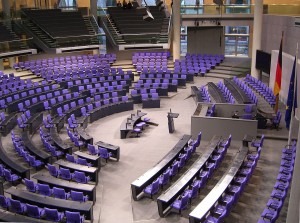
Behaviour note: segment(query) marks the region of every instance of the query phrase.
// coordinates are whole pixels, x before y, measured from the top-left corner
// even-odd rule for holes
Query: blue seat
[[[36,160],[34,156],[28,155],[29,162],[30,166],[31,166],[36,168],[44,165],[44,163],[42,161],[38,160]]]
[[[69,223],[83,223],[85,219],[84,216],[85,215],[80,215],[80,212],[75,212],[65,211],[66,218],[66,222]]]
[[[91,167],[93,165],[90,163],[88,163],[86,159],[78,157],[77,162],[78,164],[87,166]]]
[[[3,208],[8,209],[10,205],[10,201],[9,198],[4,197],[6,196],[0,195],[0,206]]]
[[[4,169],[4,176],[6,180],[13,183],[14,182],[20,179],[20,178],[19,176],[15,174],[11,174],[10,170]]]
[[[59,175],[62,179],[67,180],[69,180],[69,182],[72,178],[72,174],[71,174],[69,169],[63,168],[62,167],[58,170],[60,171],[60,175]]]
[[[27,210],[26,205],[17,200],[11,199],[10,197],[9,201],[11,205],[11,211],[17,213],[22,214],[26,212]]]
[[[72,178],[77,182],[80,183],[87,183],[91,180],[89,176],[85,176],[85,173],[84,172],[76,171],[75,171]]]
[[[73,201],[86,202],[88,200],[88,196],[87,195],[83,195],[83,192],[78,192],[71,190],[71,194],[70,196]]]
[[[66,160],[73,163],[76,163],[75,157],[73,155],[67,154],[66,155]]]
[[[44,210],[45,208],[45,214],[46,220],[57,222],[60,222],[64,217],[64,213],[62,212],[58,212],[58,210],[56,209],[50,209],[45,207]]]
[[[45,213],[44,209],[39,207],[35,205],[26,204],[27,212],[28,216],[35,218],[39,218],[43,217]]]
[[[87,146],[89,154],[94,155],[98,155],[99,151],[96,149],[94,145],[88,144],[88,146]]]
[[[163,189],[163,186],[167,184],[169,182],[170,178],[170,168],[169,168],[158,178],[159,180],[159,184]]]
[[[31,192],[36,192],[37,188],[37,186],[33,181],[26,178],[24,178],[24,182],[27,190]]]
[[[55,177],[58,177],[59,173],[59,172],[55,166],[50,164],[47,164],[47,168],[50,174],[51,175]]]
[[[152,200],[153,195],[157,193],[158,193],[159,189],[159,178],[157,178],[154,182],[149,185],[143,190],[144,192],[145,193],[149,195],[150,195],[150,196]]]
[[[101,147],[99,149],[99,153],[100,157],[105,159],[107,163],[108,159],[112,156],[112,153],[108,152],[109,151],[105,148]]]
[[[187,192],[186,194],[182,194],[184,195],[179,199],[176,199],[171,205],[171,207],[179,211],[180,216],[181,215],[181,211],[187,208],[189,199],[189,195]]]
[[[44,184],[38,183],[37,185],[37,189],[38,193],[43,195],[46,196],[51,196],[53,192],[52,189],[51,190],[48,184]]]
[[[251,146],[256,147],[256,148],[263,147],[264,140],[265,136],[263,134],[259,140],[256,140],[251,143]]]
[[[55,198],[64,199],[69,199],[70,195],[70,193],[66,193],[64,189],[63,188],[53,187],[53,194]]]

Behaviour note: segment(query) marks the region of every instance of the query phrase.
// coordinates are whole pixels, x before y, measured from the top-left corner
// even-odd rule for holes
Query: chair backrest
[[[63,214],[61,214],[61,218],[59,218],[58,210],[56,209],[50,209],[45,207],[44,209],[45,211],[46,218],[47,220],[56,221],[56,222],[61,220],[61,219],[63,216]]]
[[[67,179],[71,179],[71,174],[69,169],[64,168],[60,168],[60,174],[62,178]]]
[[[184,194],[181,200],[181,207],[179,208],[184,209],[188,204],[189,196],[186,192],[185,196]]]
[[[88,144],[88,150],[91,155],[96,155],[97,154],[96,149],[94,145]]]
[[[62,188],[53,187],[53,193],[54,197],[61,199],[66,199],[66,194],[64,189]]]
[[[10,202],[12,209],[13,212],[22,213],[23,213],[24,209],[23,209],[20,201],[12,199],[8,199],[10,200]]]
[[[33,181],[26,178],[24,178],[25,185],[28,191],[33,192],[37,191],[36,190],[36,186],[34,182]]]
[[[66,157],[67,161],[75,163],[76,161],[75,162],[75,157],[73,155],[67,154],[66,153]]]
[[[36,218],[40,218],[41,217],[40,214],[38,207],[35,205],[31,205],[26,203],[27,211],[28,216]]]
[[[4,208],[8,208],[9,204],[8,200],[7,199],[7,198],[2,195],[0,195],[0,206]]]
[[[65,211],[67,222],[73,222],[80,223],[84,221],[84,217],[82,216],[80,216],[80,212],[75,212]]]
[[[44,184],[38,183],[37,186],[39,193],[44,195],[49,196],[51,195],[51,191],[49,186],[48,184]]]
[[[84,173],[85,172],[75,171],[74,173],[74,177],[77,182],[86,182],[86,177]]]
[[[78,164],[85,165],[87,166],[88,164],[87,160],[83,158],[78,157],[77,162]]]
[[[57,177],[58,175],[58,171],[56,167],[54,165],[48,164],[47,167],[50,174],[51,175]]]
[[[71,190],[71,195],[70,195],[72,200],[75,201],[85,202],[84,201],[84,199],[83,192],[78,192]]]
[[[100,157],[104,158],[108,158],[108,152],[106,148],[100,147],[99,150]]]

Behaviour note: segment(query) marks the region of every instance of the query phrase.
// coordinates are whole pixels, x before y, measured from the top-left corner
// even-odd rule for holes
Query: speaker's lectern
[[[174,122],[173,118],[177,118],[179,115],[179,113],[172,113],[171,108],[169,113],[168,111],[168,115],[167,118],[168,116],[168,121],[169,133],[173,133],[175,131]]]

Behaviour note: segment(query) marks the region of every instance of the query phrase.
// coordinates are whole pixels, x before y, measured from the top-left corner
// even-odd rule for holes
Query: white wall
[[[285,104],[286,104],[288,95],[289,85],[291,74],[293,68],[294,56],[290,55],[286,53],[283,53],[282,60],[282,78],[281,83],[280,100]],[[278,56],[279,51],[277,50],[272,50],[271,62],[270,79],[269,86],[270,86],[272,90],[274,87],[276,71]],[[297,90],[298,108],[296,111],[296,115],[299,121],[300,113],[300,108],[299,110],[300,102],[300,61],[298,58],[297,75]],[[294,48],[296,52],[296,45]]]

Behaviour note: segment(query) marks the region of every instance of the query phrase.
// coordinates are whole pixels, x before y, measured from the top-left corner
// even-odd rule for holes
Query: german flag
[[[277,64],[276,71],[275,81],[274,88],[274,94],[276,97],[275,111],[276,113],[278,109],[279,93],[281,88],[282,70],[282,53],[283,37],[283,33],[282,36],[279,51]]]

